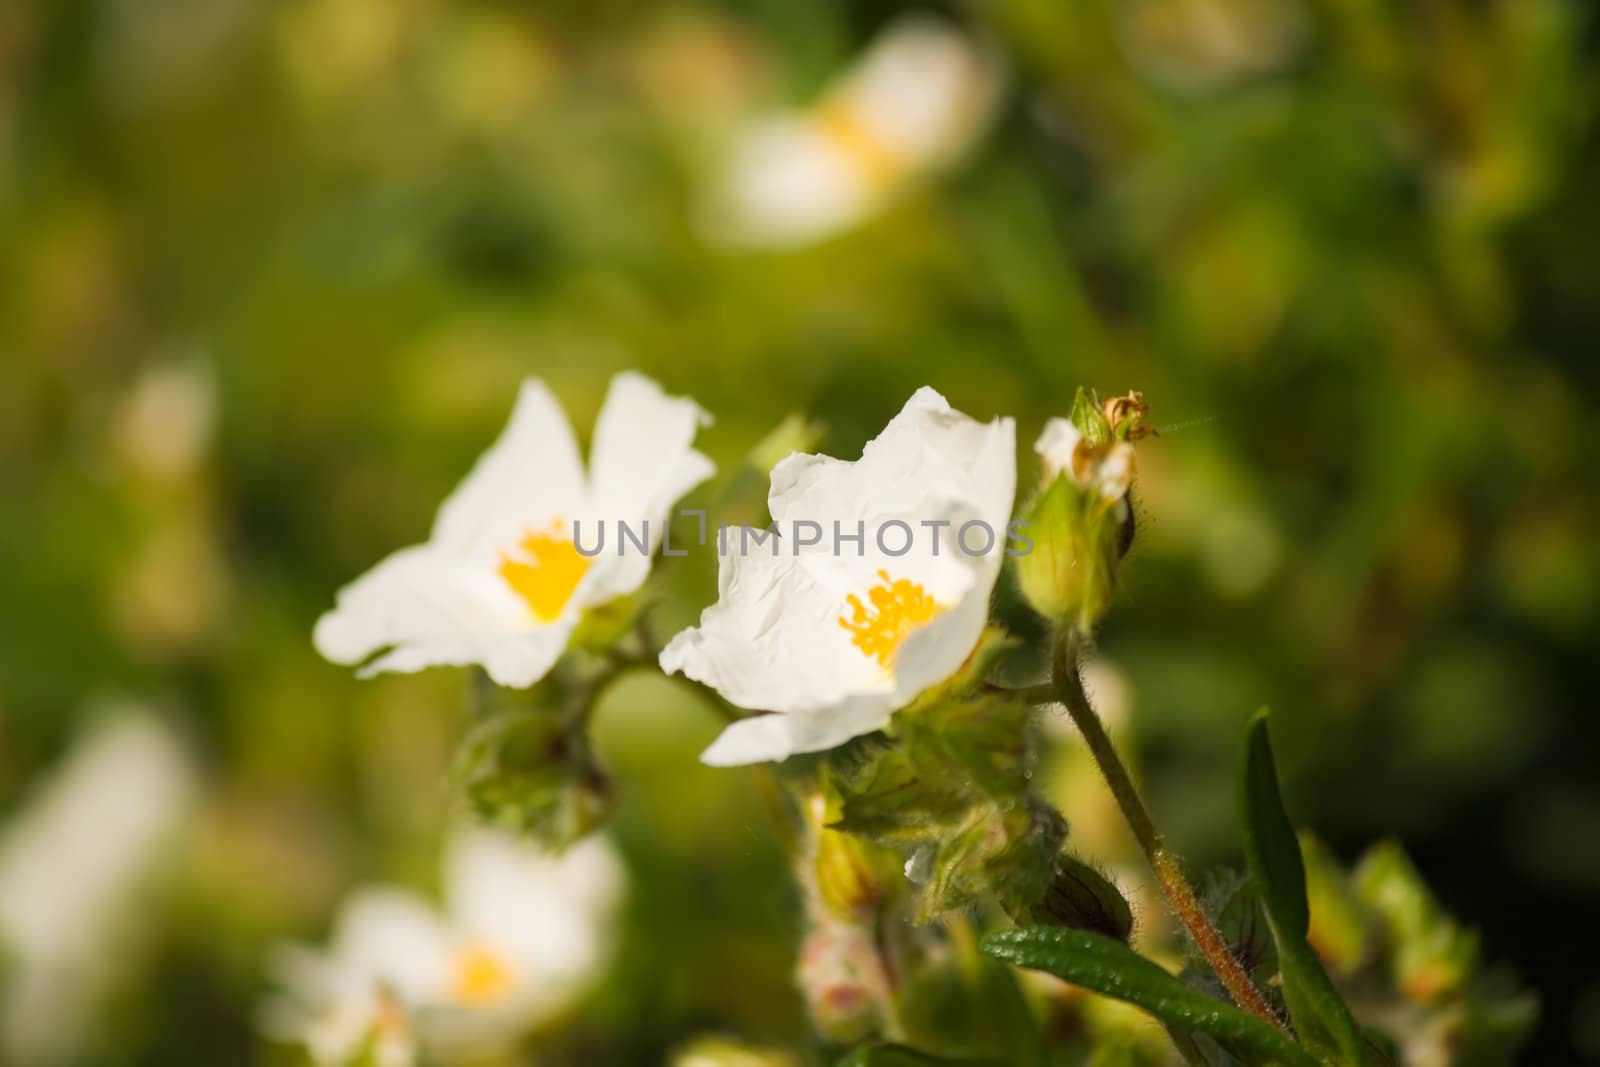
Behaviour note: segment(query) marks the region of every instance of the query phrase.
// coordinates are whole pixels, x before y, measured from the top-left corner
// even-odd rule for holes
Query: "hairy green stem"
[[[1287,1031],[1203,909],[1176,856],[1167,847],[1083,687],[1079,673],[1080,633],[1068,626],[1057,639],[1052,664],[1052,685],[1020,691],[1035,700],[1040,689],[1049,689],[1050,699],[1062,701],[1077,726],[1170,904],[1194,942],[1236,1003],[1242,1008],[1268,1021],[1281,1030]]]

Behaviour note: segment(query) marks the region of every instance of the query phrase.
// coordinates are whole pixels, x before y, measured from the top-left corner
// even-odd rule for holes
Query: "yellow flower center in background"
[[[851,614],[838,617],[838,623],[852,634],[851,642],[865,654],[875,659],[883,668],[891,668],[900,647],[912,631],[941,614],[946,609],[932,598],[920,584],[904,579],[892,580],[886,571],[878,570],[881,582],[868,590],[869,605],[852,593],[847,599]]]
[[[813,119],[825,138],[848,159],[851,165],[870,187],[880,189],[893,183],[904,169],[904,162],[896,151],[864,121],[847,98],[823,103],[813,113]]]
[[[456,1002],[473,1007],[488,1007],[504,999],[515,986],[515,978],[510,969],[502,959],[484,946],[475,943],[468,945],[459,951],[452,962],[451,996]]]
[[[501,551],[498,573],[525,602],[541,622],[551,622],[558,617],[589,568],[589,560],[578,552],[573,540],[566,535],[564,522],[557,520],[547,532],[528,533],[517,546],[522,559]]]

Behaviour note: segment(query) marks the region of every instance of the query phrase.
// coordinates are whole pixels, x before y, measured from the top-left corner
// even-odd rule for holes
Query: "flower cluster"
[[[478,812],[539,842],[469,831],[449,851],[445,912],[395,889],[358,892],[344,910],[330,950],[285,952],[279,969],[292,994],[269,1019],[326,1065],[368,1057],[386,1067],[405,1067],[420,1051],[459,1056],[502,1047],[561,1012],[604,962],[621,881],[619,860],[590,831],[605,815],[611,790],[587,736],[597,696],[625,669],[686,676],[732,720],[700,757],[709,766],[782,763],[805,927],[795,975],[818,1033],[841,1042],[881,1035],[970,1052],[975,1020],[947,1006],[919,1015],[905,990],[964,986],[978,1018],[988,1013],[967,916],[988,902],[1020,926],[981,943],[988,955],[1049,972],[1157,1015],[1189,1060],[1215,1062],[1206,1049],[1248,1064],[1368,1064],[1370,1047],[1339,984],[1361,967],[1360,926],[1329,905],[1348,890],[1303,850],[1282,806],[1263,714],[1250,724],[1240,793],[1250,875],[1199,895],[1166,845],[1092,703],[1081,671],[1084,648],[1112,599],[1134,531],[1135,441],[1153,433],[1139,393],[1100,400],[1080,390],[1067,416],[1049,419],[1036,441],[1038,485],[1014,520],[1017,475],[1014,421],[968,417],[930,387],[917,390],[855,460],[773,448],[801,434],[789,424],[756,451],[769,466],[767,551],[718,552],[718,593],[697,621],[658,648],[648,621],[653,560],[677,501],[716,472],[693,442],[706,413],[636,373],[613,380],[585,468],[566,419],[541,382],[525,383],[508,429],[442,508],[428,543],[399,552],[347,588],[316,626],[315,642],[328,658],[372,672],[473,664],[504,688],[536,688],[531,701],[489,714],[465,739],[456,781]],[[1042,740],[1035,709],[1061,704],[1196,954],[1182,980],[1132,950],[1135,911],[1107,869],[1069,850],[1067,822],[1034,783]],[[1468,988],[1474,943],[1441,916],[1401,862],[1364,866],[1365,905],[1393,927],[1394,971],[1410,1014],[1369,1017],[1404,1038],[1415,1020],[1455,1036],[1501,1003]],[[1046,656],[1007,633],[990,601],[1009,556],[1024,600],[1049,626]],[[578,545],[579,525],[609,521],[638,551],[594,552]],[[821,530],[932,530],[902,544],[861,536],[845,552]],[[1132,1028],[1086,1012],[1091,1041],[1127,1041]],[[975,1050],[1008,1058],[1027,1055],[1007,1033]],[[965,533],[996,530],[976,552]]]

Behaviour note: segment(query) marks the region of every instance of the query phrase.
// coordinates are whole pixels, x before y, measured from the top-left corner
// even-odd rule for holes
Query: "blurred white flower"
[[[126,460],[139,471],[152,477],[177,478],[189,473],[202,460],[211,442],[217,416],[217,390],[214,371],[205,360],[193,356],[148,368],[138,377],[121,403],[116,422],[117,441]]]
[[[704,212],[704,225],[709,237],[730,244],[755,246],[800,244],[821,239],[861,221],[917,178],[958,162],[985,128],[999,94],[1000,76],[995,58],[964,33],[944,21],[924,16],[909,16],[890,25],[855,64],[809,110],[759,120],[741,136]]]
[[[587,477],[570,424],[542,381],[525,381],[507,429],[440,509],[429,542],[396,552],[339,593],[336,607],[317,622],[313,639],[319,652],[336,663],[354,664],[387,649],[359,672],[364,677],[383,671],[411,672],[433,665],[481,664],[499,685],[531,686],[557,661],[585,610],[638,589],[648,575],[651,558],[675,501],[714,472],[712,462],[691,447],[696,432],[710,417],[689,399],[667,396],[653,380],[627,371],[614,377],[596,424]],[[627,522],[634,534],[647,534],[649,552],[633,549],[583,555],[573,537],[582,531],[586,545],[595,545],[601,523]]]
[[[169,729],[143,710],[113,709],[87,734],[0,835],[0,955],[9,971],[0,1010],[0,1061],[46,1064],[73,1059],[92,1028],[86,1020],[128,956],[128,941],[139,932],[139,892],[153,874],[195,795],[195,778],[188,757]]]
[[[827,531],[814,546],[779,536],[771,554],[760,548],[725,553],[720,565],[718,602],[705,610],[699,626],[677,634],[660,656],[661,667],[712,686],[735,705],[778,713],[747,718],[729,726],[701,758],[710,765],[729,765],[783,759],[794,753],[823,750],[886,726],[893,712],[956,671],[972,651],[987,620],[989,597],[1001,563],[1015,488],[1014,426],[1008,417],[984,424],[952,409],[939,393],[924,387],[865,449],[859,462],[796,452],[772,471],[768,508],[779,532],[809,521]]]
[[[292,945],[279,950],[271,964],[286,993],[266,1005],[261,1023],[270,1036],[303,1043],[318,1065],[346,1064],[369,1054],[383,1067],[405,1067],[423,1054],[458,1056],[504,1048],[564,1011],[598,979],[612,952],[614,927],[625,889],[625,871],[611,845],[592,836],[557,857],[497,832],[473,829],[455,835],[444,860],[445,906],[441,913],[416,894],[389,888],[370,888],[354,893],[342,909],[330,947],[323,951]]]

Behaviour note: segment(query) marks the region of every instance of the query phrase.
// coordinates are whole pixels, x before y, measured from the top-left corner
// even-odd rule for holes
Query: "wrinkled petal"
[[[532,378],[523,383],[506,429],[438,511],[430,543],[454,553],[492,558],[495,551],[513,544],[527,531],[543,527],[556,518],[569,518],[580,510],[585,500],[583,470],[575,437],[567,416],[543,382]]]
[[[931,387],[920,388],[874,440],[867,444],[859,461],[849,462],[828,457],[796,454],[774,468],[768,502],[774,519],[786,524],[795,519],[842,518],[847,520],[910,516],[920,519],[939,519],[938,509],[951,500],[966,505],[973,514],[1003,529],[1009,519],[1015,489],[1014,424],[1006,417],[984,424],[952,409],[944,397]]]
[[[746,551],[733,542],[739,535],[731,531],[729,549],[719,565],[719,599],[704,611],[699,626],[678,633],[660,654],[660,666],[666,673],[680,673],[713,688],[737,706],[766,711],[812,711],[831,707],[855,695],[877,692],[888,703],[893,680],[851,644],[849,634],[838,622],[845,609],[845,591],[824,586],[801,566],[780,538],[776,557],[752,544]]]
[[[590,603],[636,591],[648,574],[651,558],[630,544],[621,558],[615,558],[616,522],[625,521],[640,534],[648,522],[650,552],[656,551],[674,506],[680,498],[715,472],[714,463],[691,446],[698,430],[711,424],[711,417],[690,398],[668,396],[655,381],[632,371],[614,376],[596,423],[592,448],[589,482],[595,515],[613,527],[605,568],[596,567],[596,581],[583,592]]]
[[[936,391],[920,389],[854,463],[823,456],[793,455],[774,468],[768,507],[779,529],[776,555],[730,538],[719,566],[719,599],[704,611],[699,625],[676,635],[660,656],[660,666],[711,686],[737,706],[785,714],[746,719],[729,727],[701,758],[715,764],[753,762],[827,748],[885,725],[891,713],[959,668],[980,636],[1003,554],[1015,482],[1013,423],[1007,418],[983,424],[953,410]],[[835,521],[844,533],[865,532],[860,551],[835,542]],[[905,523],[894,543],[880,543],[878,534],[890,521]],[[801,523],[818,523],[823,543],[794,550],[819,532],[815,526],[798,536]],[[895,555],[910,534],[911,550]]]

